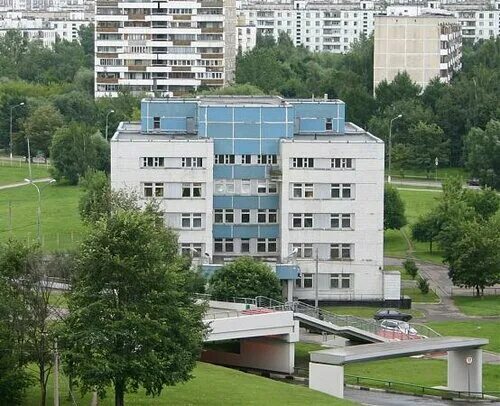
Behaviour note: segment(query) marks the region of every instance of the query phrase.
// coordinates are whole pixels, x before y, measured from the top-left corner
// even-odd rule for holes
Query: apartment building
[[[136,94],[144,94],[164,96],[184,95],[200,87],[219,87],[233,79],[236,50],[236,16],[234,0],[217,0],[154,2],[137,2],[98,0],[96,4],[96,14],[95,97],[116,96],[120,88],[126,88]]]
[[[455,72],[461,68],[461,28],[456,18],[452,16],[430,14],[415,16],[375,16],[374,53],[374,89],[384,80],[391,82],[398,72],[406,71],[410,76],[412,80],[424,88],[434,78],[439,77],[442,82],[448,83]]]
[[[384,145],[382,141],[352,123],[345,122],[345,104],[338,100],[290,100],[277,97],[207,97],[195,98],[143,99],[140,123],[121,123],[111,142],[111,182],[113,188],[134,191],[145,201],[153,199],[159,203],[166,225],[177,231],[182,252],[195,256],[195,262],[209,271],[237,257],[248,255],[269,263],[283,282],[287,297],[314,300],[317,288],[319,299],[333,301],[367,301],[400,300],[399,273],[383,272],[383,225]]]

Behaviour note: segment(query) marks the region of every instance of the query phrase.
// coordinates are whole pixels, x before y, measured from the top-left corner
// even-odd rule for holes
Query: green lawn
[[[340,400],[319,392],[313,391],[305,387],[276,381],[226,368],[203,363],[199,363],[193,372],[194,378],[189,382],[164,389],[159,397],[153,398],[145,396],[143,389],[135,394],[126,394],[125,403],[129,405],[139,406],[154,405],[199,405],[208,406],[231,405],[351,405],[355,404],[344,400]],[[23,406],[39,406],[38,387],[32,387]],[[67,382],[63,377],[60,384],[61,388],[61,405],[71,405],[67,398],[68,393]],[[111,391],[106,398],[98,403],[102,406],[114,405],[113,396]],[[81,398],[77,392],[76,399],[78,404],[90,404],[90,395]],[[49,380],[48,404],[52,404],[53,400],[52,382]]]
[[[23,182],[24,178],[29,178],[28,164],[20,163],[10,165],[10,161],[0,160],[0,186],[17,183]],[[32,164],[32,178],[37,179],[50,177],[49,168],[44,165]]]
[[[372,319],[375,312],[380,309],[378,307],[358,306],[322,306],[322,308],[333,313],[343,315],[350,315],[359,317]],[[402,312],[411,314],[416,318],[420,318],[424,316],[422,312],[415,309],[401,309]]]
[[[496,295],[492,295],[490,296],[475,297],[463,296],[457,296],[453,297],[454,302],[460,309],[463,313],[467,315],[478,316],[500,316],[500,296]],[[500,326],[500,320],[499,323]]]
[[[410,169],[402,171],[395,169],[391,171],[391,175],[396,178],[413,178],[423,180],[427,179],[434,180],[436,174],[434,170],[429,173],[425,170],[421,169]],[[437,177],[438,180],[442,180],[448,177],[455,176],[459,176],[466,180],[469,176],[469,175],[465,168],[439,168],[438,166]]]
[[[73,248],[76,242],[81,239],[83,228],[78,211],[78,204],[81,193],[80,187],[60,185],[47,185],[42,191],[42,217],[42,245],[44,249],[50,250]],[[9,204],[11,208],[10,213],[12,220],[12,236],[31,242],[36,239],[37,231],[36,223],[38,202],[37,190],[31,185],[16,188],[0,190],[0,240],[6,240],[10,235]]]
[[[384,266],[384,270],[391,271],[399,271],[401,276],[401,279],[404,280],[411,280],[413,279],[406,271],[403,266],[397,266],[387,265],[389,266]]]
[[[426,295],[422,294],[420,290],[417,288],[403,288],[401,293],[412,298],[412,302],[417,303],[437,303],[439,302],[439,298],[434,291],[430,290]]]
[[[439,322],[433,322],[427,323],[427,325],[443,335],[474,337],[487,338],[491,342],[486,346],[484,348],[494,352],[500,352],[500,321],[496,320],[470,320],[458,322],[453,321]]]
[[[49,300],[49,304],[55,307],[62,308],[67,308],[68,306],[68,300],[67,293],[62,291],[53,291],[50,293]]]

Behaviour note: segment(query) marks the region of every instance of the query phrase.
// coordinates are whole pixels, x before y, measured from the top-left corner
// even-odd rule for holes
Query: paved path
[[[28,183],[26,182],[18,182],[20,183],[16,183],[7,185],[0,186],[0,190],[14,188],[28,185]],[[53,178],[40,178],[42,179],[36,179],[32,181],[35,183],[43,183],[48,182]]]

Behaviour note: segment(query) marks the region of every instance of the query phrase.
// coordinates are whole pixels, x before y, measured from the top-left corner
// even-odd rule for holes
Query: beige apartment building
[[[375,16],[374,51],[374,90],[382,80],[392,81],[398,72],[406,71],[414,81],[424,88],[434,77],[439,77],[442,82],[448,83],[455,72],[461,68],[461,28],[455,16],[429,14],[416,16]]]

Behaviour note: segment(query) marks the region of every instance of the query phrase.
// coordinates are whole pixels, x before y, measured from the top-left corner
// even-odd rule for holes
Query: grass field
[[[24,179],[29,177],[28,165],[24,163],[19,163],[11,165],[9,161],[0,160],[0,186],[17,183],[23,182]],[[49,168],[44,165],[32,164],[32,178],[37,179],[50,177]]]
[[[194,379],[186,383],[164,389],[159,397],[152,398],[146,396],[143,390],[125,396],[125,404],[138,406],[155,405],[193,405],[208,406],[233,405],[354,405],[351,402],[334,398],[325,394],[311,390],[305,387],[276,381],[226,368],[203,363],[199,363],[193,372]],[[39,406],[38,387],[32,387],[23,406]],[[67,399],[68,394],[67,383],[63,376],[60,384],[62,396],[61,395],[61,406],[73,404]],[[110,392],[106,398],[98,403],[102,406],[109,406],[114,404],[113,394]],[[88,395],[82,398],[76,394],[77,403],[88,405],[91,397]],[[53,400],[52,381],[49,380],[48,404],[52,404]]]
[[[389,266],[384,266],[384,270],[391,271],[399,271],[401,276],[401,279],[404,280],[411,280],[413,279],[406,271],[403,266],[397,266],[387,265]]]
[[[493,296],[472,297],[466,296],[457,296],[453,297],[454,302],[460,309],[464,314],[474,316],[500,316],[500,296],[496,295],[497,296],[491,295]],[[499,322],[499,333],[500,331],[500,320]]]
[[[439,303],[439,298],[435,292],[431,290],[425,295],[417,288],[403,288],[401,294],[412,298],[412,302],[417,303]]]
[[[391,171],[391,176],[398,178],[413,178],[423,180],[427,179],[431,180],[435,179],[436,172],[432,171],[428,174],[426,170],[420,169],[410,169],[402,171],[396,169]],[[443,180],[448,177],[457,176],[467,179],[469,175],[465,168],[438,168],[437,175],[437,180]]]

